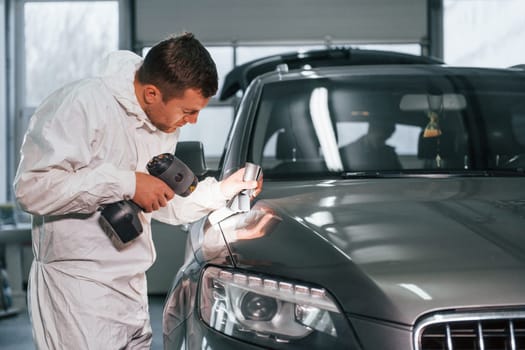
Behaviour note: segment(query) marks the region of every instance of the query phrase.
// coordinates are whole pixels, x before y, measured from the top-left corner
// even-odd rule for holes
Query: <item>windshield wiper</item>
[[[398,171],[394,172],[380,171],[358,171],[354,172],[346,172],[342,173],[341,177],[345,179],[350,179],[369,178],[377,178],[394,177],[398,177],[403,176],[403,173],[402,173]]]
[[[514,169],[491,169],[486,171],[489,173],[489,176],[500,177],[520,177],[525,176],[525,169],[521,168],[518,168]]]
[[[430,169],[419,170],[387,171],[363,171],[345,172],[340,176],[344,179],[378,178],[415,178],[419,177],[428,178],[468,177],[493,177],[524,176],[525,172],[523,169],[487,170],[452,170]]]

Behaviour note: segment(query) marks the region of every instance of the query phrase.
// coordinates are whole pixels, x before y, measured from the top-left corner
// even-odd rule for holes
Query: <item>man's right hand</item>
[[[168,201],[174,197],[174,192],[165,182],[154,176],[145,173],[135,172],[136,182],[135,194],[132,200],[142,208],[146,212],[151,212],[166,206]]]

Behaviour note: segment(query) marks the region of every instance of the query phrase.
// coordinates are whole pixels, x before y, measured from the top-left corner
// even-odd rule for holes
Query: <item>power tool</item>
[[[186,197],[194,191],[198,183],[198,179],[186,164],[172,154],[168,153],[163,153],[152,158],[147,165],[147,169],[150,174],[162,180],[173,190],[176,195]],[[124,243],[128,243],[136,238],[142,233],[143,229],[138,215],[142,209],[139,205],[130,200],[124,200],[104,206],[101,212],[101,223],[103,227],[109,230]]]

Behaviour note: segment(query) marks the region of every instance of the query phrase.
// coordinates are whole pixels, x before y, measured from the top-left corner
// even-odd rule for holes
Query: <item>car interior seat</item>
[[[356,140],[341,147],[339,149],[343,163],[346,169],[354,171],[371,171],[394,170],[401,170],[402,168],[399,158],[394,148],[385,143],[392,135],[395,130],[395,122],[383,119],[368,120],[368,131]]]
[[[289,130],[281,130],[277,136],[276,149],[276,158],[281,162],[271,170],[274,172],[283,173],[303,173],[324,172],[328,170],[323,159],[319,155],[318,151],[313,152],[313,150],[316,146],[317,141],[315,137],[311,137],[297,136]]]
[[[280,127],[278,131],[276,145],[275,156],[279,163],[270,171],[281,173],[306,173],[326,171],[326,166],[323,159],[320,155],[319,148],[319,142],[308,113],[308,101],[304,98],[299,98],[294,100],[286,102],[279,110],[272,113],[270,123],[278,123]]]
[[[525,163],[525,145],[520,142],[520,137],[523,139],[522,133],[525,128],[514,125],[510,119],[500,118],[497,124],[490,125],[490,130],[487,130],[488,156],[488,168],[507,168],[522,167]]]

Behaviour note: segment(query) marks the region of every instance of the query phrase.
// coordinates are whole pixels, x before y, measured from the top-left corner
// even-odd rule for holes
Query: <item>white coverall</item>
[[[144,231],[135,241],[119,249],[100,227],[98,210],[102,205],[133,197],[135,189],[135,171],[146,172],[146,164],[155,155],[166,152],[174,153],[180,131],[170,134],[162,132],[151,123],[138,103],[134,91],[133,78],[143,59],[131,52],[119,51],[106,58],[101,76],[75,82],[55,92],[43,102],[31,119],[21,151],[21,159],[14,184],[16,196],[23,209],[33,214],[32,233],[34,259],[30,273],[28,299],[34,339],[38,349],[149,349],[151,340],[145,272],[154,262],[156,255],[150,228],[151,214],[140,214]],[[177,196],[164,208],[153,213],[154,218],[166,223],[179,224],[194,221],[212,210],[222,207],[228,199],[221,192],[217,181],[209,178],[200,182],[194,193],[185,198]]]

